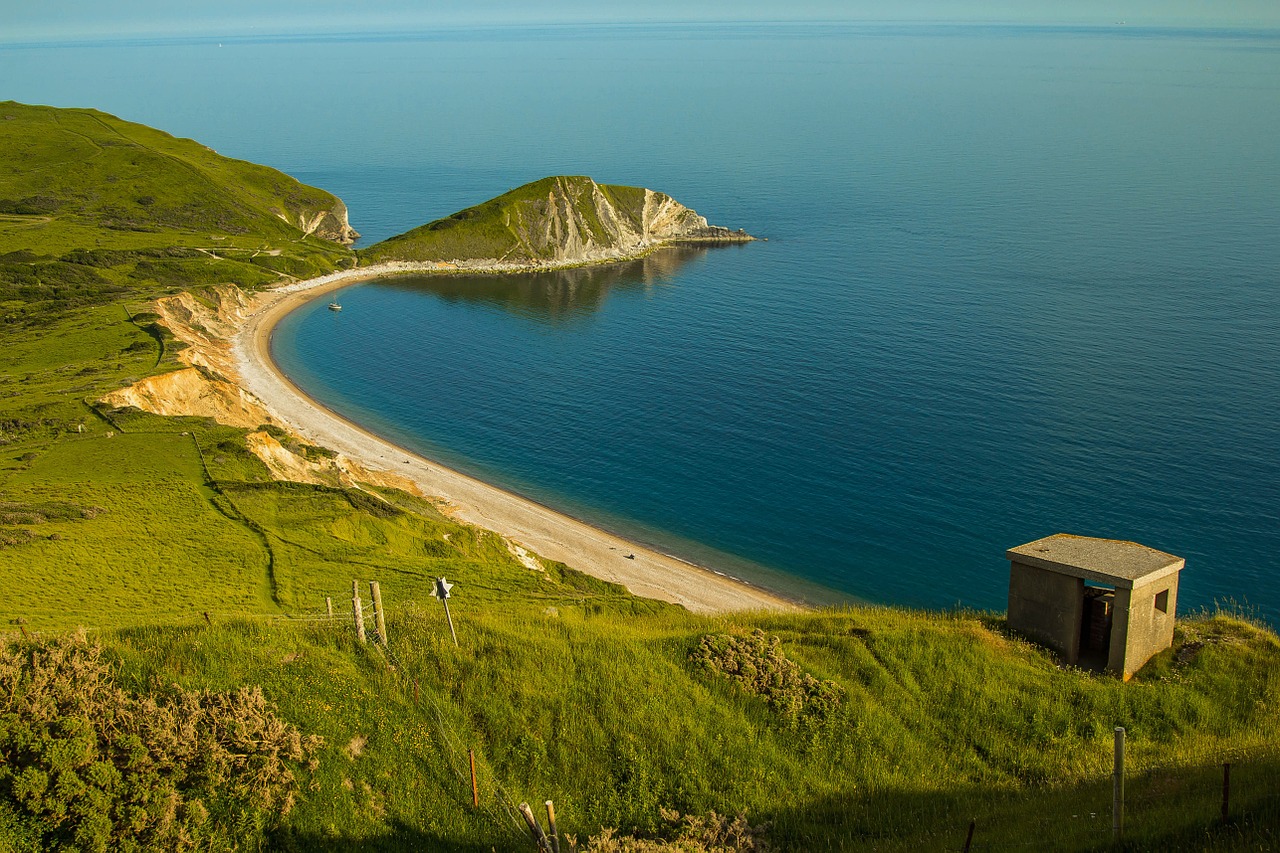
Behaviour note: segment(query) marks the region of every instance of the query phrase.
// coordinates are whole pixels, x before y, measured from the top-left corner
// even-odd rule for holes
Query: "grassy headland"
[[[300,229],[337,200],[269,170],[221,158],[198,145],[91,111],[1,105],[0,161],[0,280],[3,291],[0,429],[0,850],[255,847],[292,850],[533,850],[512,807],[555,799],[562,830],[583,839],[605,827],[669,837],[662,807],[696,815],[744,811],[777,850],[959,849],[970,819],[978,821],[974,849],[1108,849],[1112,728],[1129,729],[1129,849],[1263,849],[1280,845],[1280,639],[1231,615],[1183,620],[1174,645],[1129,683],[1061,666],[1047,652],[1008,635],[999,614],[914,612],[880,607],[789,615],[695,616],[546,560],[528,561],[497,536],[453,520],[428,499],[370,484],[279,482],[250,448],[250,433],[269,433],[300,458],[324,460],[327,452],[287,434],[102,406],[96,400],[127,383],[178,367],[175,342],[149,304],[179,288],[212,303],[214,283],[253,288],[350,264],[350,250]],[[388,610],[388,649],[356,642],[350,614],[351,579],[379,580]],[[431,589],[438,574],[458,583],[451,604],[460,639],[455,647]],[[1219,823],[1221,761],[1233,760],[1233,820]],[[445,253],[502,249],[506,235],[481,250],[482,228]],[[634,210],[641,196],[601,187],[617,210]],[[175,730],[210,746],[205,757],[175,748]],[[475,751],[481,804],[472,808],[467,750]],[[260,687],[268,705],[260,708],[241,688]],[[506,199],[478,222],[498,223]],[[32,178],[30,163],[58,178]]]
[[[283,275],[309,278],[351,263],[351,252],[336,241],[351,239],[344,204],[331,194],[304,185],[272,169],[220,156],[202,145],[93,110],[74,110],[24,105],[9,101],[0,103],[0,314],[8,325],[38,323],[65,310],[229,280],[251,288],[276,282]]]
[[[557,176],[529,183],[481,204],[427,224],[360,251],[362,261],[373,263],[389,261],[445,262],[484,258],[499,264],[537,265],[590,262],[639,256],[663,244],[696,242],[745,242],[753,239],[744,233],[708,225],[705,219],[668,196],[642,188],[599,184],[584,176]]]

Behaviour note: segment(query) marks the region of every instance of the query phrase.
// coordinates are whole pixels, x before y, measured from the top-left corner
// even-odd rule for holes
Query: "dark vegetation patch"
[[[0,214],[27,216],[43,216],[55,213],[62,207],[62,201],[55,197],[44,195],[35,195],[20,199],[0,199]]]
[[[0,259],[0,304],[7,303],[0,319],[11,325],[46,325],[60,315],[75,308],[106,304],[129,292],[131,288],[104,276],[97,269],[63,261],[25,261]]]
[[[768,825],[752,826],[741,812],[734,819],[712,811],[705,815],[682,815],[676,810],[659,809],[664,825],[659,832],[647,836],[620,835],[616,829],[608,828],[591,837],[583,849],[583,853],[768,853],[772,849],[767,840]]]
[[[0,527],[0,547],[10,547],[28,544],[35,540],[36,536],[31,530],[24,528],[18,528]]]
[[[845,688],[833,681],[821,680],[806,672],[784,654],[779,636],[766,636],[763,630],[756,629],[749,637],[738,637],[728,634],[710,634],[702,637],[698,645],[690,654],[690,660],[698,667],[708,672],[726,677],[746,692],[764,699],[771,709],[791,723],[824,723],[837,716],[847,699]]]
[[[377,496],[359,489],[349,488],[341,491],[353,509],[366,512],[378,518],[394,518],[404,514],[402,510]]]
[[[98,507],[83,507],[68,503],[52,502],[29,503],[0,500],[0,524],[21,524],[25,525],[42,524],[52,521],[69,521],[87,519],[92,519],[104,511]]]
[[[56,437],[74,429],[69,423],[52,418],[24,417],[11,417],[0,420],[0,446],[31,439]],[[23,459],[20,461],[30,461],[30,459]]]
[[[281,720],[257,687],[221,692],[167,687],[143,695],[122,688],[101,647],[81,634],[46,640],[9,640],[0,647],[0,788],[8,809],[40,849],[141,851],[150,850],[234,849],[256,845],[293,805],[298,791],[298,770],[320,744]]]
[[[132,250],[114,249],[76,249],[64,255],[61,260],[71,263],[94,267],[112,267],[144,261],[201,258],[207,257],[198,250],[179,246]]]

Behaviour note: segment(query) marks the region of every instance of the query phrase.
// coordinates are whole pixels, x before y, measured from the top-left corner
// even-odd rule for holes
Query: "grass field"
[[[130,144],[105,145],[95,129],[119,121],[81,111],[58,111],[57,134],[30,142],[23,155],[76,172],[55,190],[80,208],[42,202],[39,189],[0,171],[0,278],[8,274],[0,330],[0,808],[0,853],[111,848],[105,837],[155,849],[240,849],[533,851],[514,806],[554,799],[563,831],[584,841],[607,826],[653,838],[672,837],[662,808],[693,815],[746,813],[775,850],[958,850],[975,820],[974,850],[1263,850],[1280,848],[1280,638],[1232,614],[1181,619],[1174,646],[1129,682],[1060,665],[1048,652],[1008,634],[1000,614],[916,612],[880,607],[786,615],[696,616],[546,561],[531,570],[496,536],[443,516],[431,502],[395,490],[275,482],[245,444],[247,430],[96,405],[102,394],[176,365],[173,337],[155,325],[147,300],[176,286],[228,280],[250,286],[277,278],[247,247],[281,246],[271,263],[331,268],[350,253],[293,232],[267,209],[311,195],[245,164],[218,161],[202,147],[129,125]],[[321,737],[310,758],[273,756],[288,772],[293,808],[218,804],[201,749],[163,777],[143,773],[180,739],[238,749],[225,788],[253,790],[252,749],[235,739],[258,724],[286,739]],[[146,170],[204,169],[201,200],[225,208],[197,231],[179,220],[183,192],[105,209],[134,144],[149,148]],[[351,581],[379,581],[388,612],[388,648],[355,640]],[[1113,729],[1128,729],[1129,790],[1126,842],[1112,846],[1110,805]],[[78,627],[101,649],[111,676],[48,661]],[[156,842],[146,809],[179,794],[197,799],[169,810],[184,832]],[[223,218],[244,226],[224,239],[244,252],[166,254],[202,242]],[[454,582],[455,647],[432,585],[440,574]],[[242,687],[260,687],[269,709],[228,719],[207,709],[241,709]],[[603,850],[752,850],[703,840],[678,847],[597,844]],[[1220,821],[1222,761],[1233,762],[1231,818]],[[136,231],[110,227],[154,208],[175,211]],[[472,808],[468,750],[475,753],[481,806]],[[142,724],[123,714],[125,700],[144,710]]]
[[[517,803],[555,799],[563,831],[583,837],[605,825],[656,831],[662,806],[692,813],[744,808],[781,850],[958,849],[970,818],[979,822],[978,849],[1103,850],[1110,841],[1111,726],[1129,728],[1130,849],[1264,848],[1277,840],[1279,764],[1274,749],[1277,647],[1273,636],[1224,618],[1188,626],[1207,642],[1198,656],[1179,665],[1171,653],[1136,683],[1059,668],[1046,655],[993,629],[991,616],[908,613],[878,608],[805,617],[711,620],[607,595],[584,603],[575,590],[549,587],[536,604],[511,599],[502,607],[472,599],[472,586],[460,582],[453,605],[461,645],[453,647],[439,604],[383,581],[390,614],[390,655],[356,643],[347,618],[296,624],[245,619],[111,632],[108,642],[127,682],[137,686],[174,680],[188,687],[221,689],[258,683],[290,722],[325,741],[306,793],[272,841],[280,849],[467,850],[532,850],[508,810]],[[839,711],[818,725],[797,725],[762,698],[700,668],[689,656],[705,632],[746,634],[758,627],[779,638],[786,658],[841,687],[848,698]],[[1219,761],[1235,760],[1235,823],[1218,825]],[[467,749],[476,752],[483,806],[471,808]],[[1219,701],[1224,679],[1232,684],[1229,703]]]

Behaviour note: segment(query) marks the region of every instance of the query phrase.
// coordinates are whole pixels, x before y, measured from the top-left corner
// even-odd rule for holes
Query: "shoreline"
[[[231,341],[242,386],[306,440],[331,448],[365,467],[410,479],[425,494],[448,501],[456,518],[497,533],[537,556],[564,563],[591,576],[623,585],[634,595],[680,604],[694,613],[722,613],[759,610],[796,612],[805,608],[803,604],[709,568],[703,567],[620,536],[405,449],[343,417],[309,396],[287,377],[271,357],[270,342],[276,325],[293,309],[340,288],[397,274],[441,274],[513,272],[517,270],[450,267],[399,262],[347,270],[265,291],[253,297],[254,307]]]

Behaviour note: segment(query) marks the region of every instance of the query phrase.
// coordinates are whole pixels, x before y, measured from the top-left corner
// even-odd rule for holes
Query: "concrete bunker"
[[[1179,575],[1186,562],[1181,558],[1132,542],[1070,535],[1060,533],[1007,550],[1007,556],[1011,563],[1008,614],[1008,627],[1055,650],[1069,664],[1110,671],[1127,680],[1155,654],[1172,644]]]

